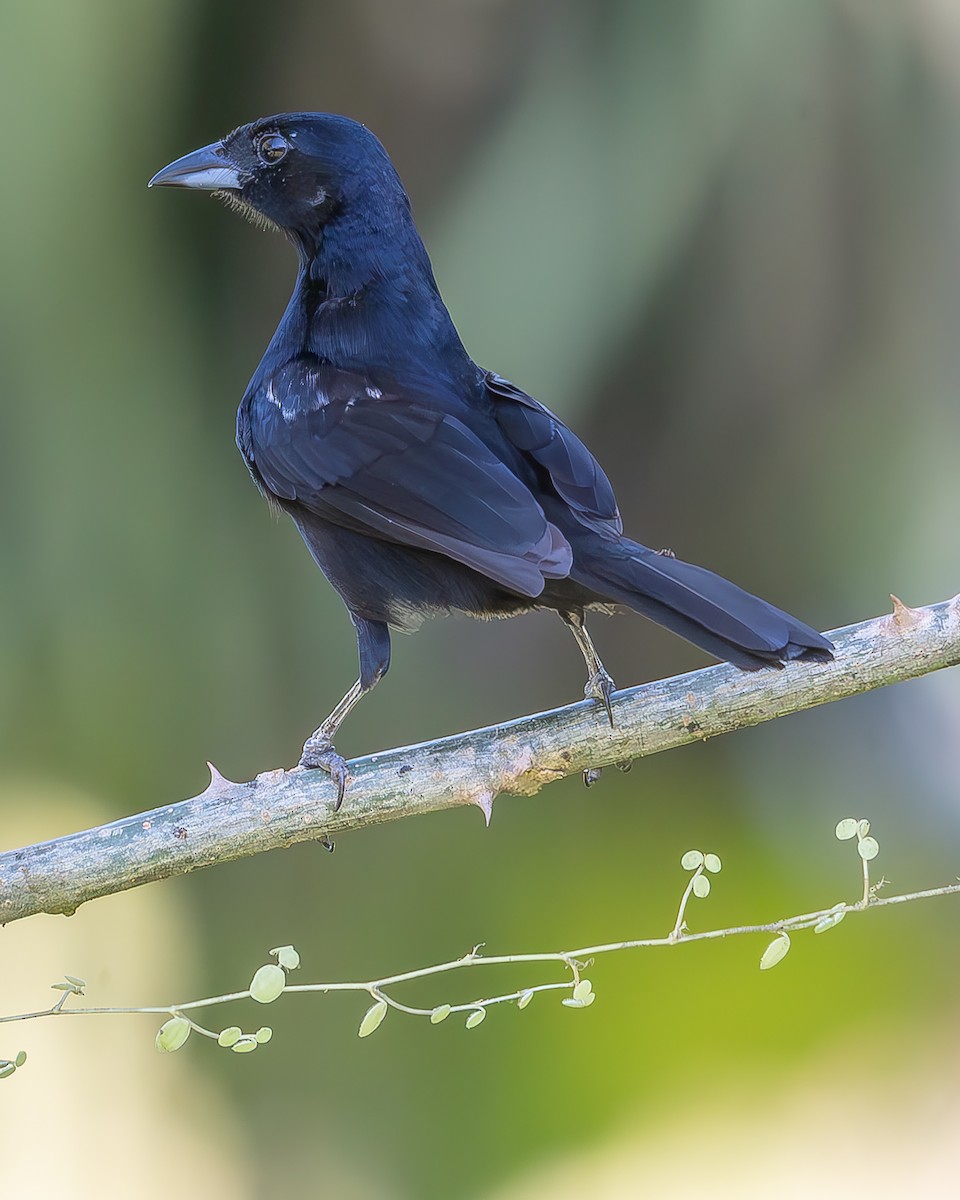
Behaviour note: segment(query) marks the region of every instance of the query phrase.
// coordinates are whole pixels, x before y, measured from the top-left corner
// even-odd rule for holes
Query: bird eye
[[[267,165],[272,165],[280,161],[286,154],[289,148],[285,139],[277,133],[269,133],[260,136],[256,142],[255,147],[260,160]]]

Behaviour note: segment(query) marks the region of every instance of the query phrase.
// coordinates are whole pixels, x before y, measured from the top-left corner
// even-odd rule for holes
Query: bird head
[[[354,206],[368,215],[409,206],[402,185],[381,143],[361,123],[330,113],[287,113],[264,118],[242,126],[220,140],[177,159],[155,175],[147,186],[172,186],[209,190],[257,223],[282,230],[297,241],[311,241],[333,219]]]

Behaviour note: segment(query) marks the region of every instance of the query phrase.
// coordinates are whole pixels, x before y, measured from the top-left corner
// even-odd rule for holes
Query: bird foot
[[[614,681],[610,675],[601,667],[588,680],[584,690],[584,697],[595,699],[603,703],[611,728],[615,724],[612,711],[611,698],[616,689]]]
[[[348,773],[346,760],[336,752],[330,739],[317,730],[304,744],[299,766],[308,769],[323,769],[330,775],[337,788],[337,797],[335,805],[335,811],[339,810],[343,802]]]

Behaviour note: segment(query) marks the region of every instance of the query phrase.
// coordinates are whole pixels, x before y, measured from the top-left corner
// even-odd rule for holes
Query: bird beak
[[[227,161],[221,142],[217,142],[197,150],[178,159],[161,170],[149,181],[148,186],[171,186],[215,190],[227,189],[240,190],[241,180],[238,170]]]

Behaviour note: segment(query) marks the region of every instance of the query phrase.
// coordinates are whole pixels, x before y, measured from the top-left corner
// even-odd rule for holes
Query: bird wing
[[[494,403],[495,416],[502,430],[515,447],[547,472],[554,488],[580,522],[605,537],[615,540],[622,532],[622,523],[611,484],[596,459],[575,434],[552,412],[504,378],[488,371],[485,386]]]
[[[276,498],[298,504],[328,519],[391,541],[443,554],[526,596],[538,596],[547,577],[566,577],[573,562],[570,546],[523,482],[462,422],[427,397],[387,393],[360,375],[338,370],[310,356],[300,356],[257,384],[244,400],[238,422],[238,443],[255,476]]]

